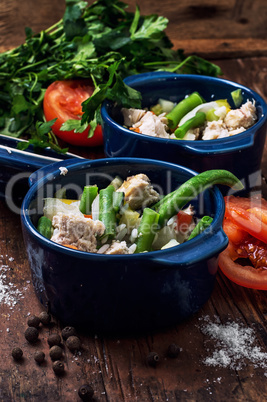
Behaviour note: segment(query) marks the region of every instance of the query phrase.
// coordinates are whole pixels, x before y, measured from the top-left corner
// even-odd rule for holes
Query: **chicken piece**
[[[109,247],[104,253],[105,254],[111,254],[109,255],[118,254],[131,254],[131,253],[125,241],[113,241]]]
[[[229,133],[227,128],[223,121],[224,120],[219,119],[221,120],[207,122],[207,124],[202,134],[202,140],[210,140],[220,138],[228,137],[229,135]]]
[[[159,193],[156,191],[154,189],[150,182],[149,178],[144,174],[141,173],[134,176],[128,177],[117,190],[119,192],[124,192],[125,196],[125,200],[129,205],[130,208],[134,210],[146,207],[158,201],[159,199]]]
[[[133,128],[138,128],[138,129],[140,133],[156,137],[165,138],[169,138],[170,136],[168,132],[166,131],[167,127],[167,120],[166,115],[167,114],[163,113],[158,116],[156,115],[152,112],[149,111],[145,113],[145,114],[138,122],[132,125]]]
[[[129,127],[134,126],[132,125],[136,123],[145,115],[146,111],[141,109],[136,109],[132,108],[126,109],[128,108],[122,108],[122,111],[121,109],[124,119],[124,125],[128,126]]]
[[[105,229],[105,225],[98,220],[95,221],[89,218],[86,218],[83,216],[72,214],[59,213],[53,217],[52,224],[55,229],[51,240],[59,244],[75,246],[78,250],[90,252],[97,252],[97,243],[96,236],[100,236],[104,234]]]
[[[229,136],[232,136],[243,132],[247,130],[243,127],[240,127],[240,128],[233,130],[229,131]]]
[[[193,141],[199,139],[200,133],[200,128],[196,128],[188,130],[186,134],[183,139],[184,140],[188,140]]]
[[[239,128],[244,127],[245,129],[250,127],[254,124],[257,119],[256,109],[255,104],[255,102],[248,101],[244,104],[238,109],[233,110],[229,111],[224,120],[225,123],[229,131],[231,131]]]

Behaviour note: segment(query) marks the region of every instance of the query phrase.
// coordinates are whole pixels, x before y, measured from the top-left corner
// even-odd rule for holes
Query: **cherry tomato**
[[[267,290],[267,204],[265,200],[257,200],[249,198],[244,198],[231,196],[225,198],[225,203],[226,209],[223,227],[225,232],[229,239],[229,244],[226,250],[221,253],[219,257],[219,265],[221,270],[229,279],[238,284],[245,287],[263,290]],[[246,261],[250,261],[252,265],[245,265]],[[243,258],[244,264],[239,264]]]
[[[57,119],[52,128],[53,133],[58,137],[71,145],[82,146],[98,146],[103,144],[103,139],[101,126],[99,124],[95,129],[93,137],[89,138],[88,137],[89,126],[83,133],[75,133],[74,130],[70,131],[61,131],[60,128],[64,122],[70,119],[81,119],[83,113],[81,104],[92,95],[94,88],[91,80],[82,80],[77,80],[55,81],[46,90],[43,103],[44,114],[47,121],[57,118]]]

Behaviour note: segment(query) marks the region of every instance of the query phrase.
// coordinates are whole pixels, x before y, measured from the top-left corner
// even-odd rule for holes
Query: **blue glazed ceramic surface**
[[[24,239],[28,255],[34,285],[38,298],[57,317],[65,324],[81,327],[94,333],[126,334],[152,331],[176,324],[198,311],[209,298],[213,289],[216,275],[218,254],[227,246],[228,240],[221,228],[224,214],[224,202],[220,191],[216,188],[207,191],[194,201],[198,215],[208,214],[214,217],[211,229],[188,242],[167,250],[131,255],[105,255],[82,252],[70,249],[47,240],[36,231],[35,226],[42,208],[42,198],[48,195],[60,186],[68,186],[67,196],[71,197],[88,182],[98,184],[100,188],[106,186],[114,176],[119,175],[123,178],[133,174],[144,173],[165,192],[172,191],[196,173],[192,171],[176,165],[144,159],[113,158],[90,161],[68,161],[66,176],[60,174],[59,168],[63,164],[55,164],[49,167],[47,173],[45,168],[33,175],[30,188],[23,202],[21,217]]]
[[[244,132],[229,138],[201,141],[172,140],[153,137],[136,133],[123,127],[122,115],[119,108],[114,107],[113,102],[107,101],[103,104],[101,111],[103,122],[104,143],[105,153],[107,157],[141,157],[167,161],[185,166],[200,172],[210,169],[227,169],[246,182],[247,186],[253,187],[260,168],[266,134],[267,109],[264,100],[256,93],[248,88],[236,83],[223,79],[194,75],[180,75],[163,72],[153,72],[126,77],[125,81],[128,85],[140,91],[142,95],[143,107],[150,106],[156,103],[160,97],[176,102],[194,91],[198,91],[206,101],[217,99],[227,99],[232,107],[234,106],[230,95],[233,90],[241,88],[244,101],[255,99],[259,121],[252,127]]]
[[[32,145],[25,151],[17,150],[17,144],[23,140],[1,135],[0,136],[0,198],[6,199],[7,203],[11,203],[15,205],[19,208],[26,193],[29,188],[28,185],[28,179],[31,173],[41,168],[57,161],[73,158],[76,155],[68,154],[60,155],[50,149],[43,150],[42,154],[34,153]]]

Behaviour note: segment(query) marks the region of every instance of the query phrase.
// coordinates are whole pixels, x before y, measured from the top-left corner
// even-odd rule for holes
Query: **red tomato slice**
[[[60,128],[64,122],[70,119],[81,119],[83,113],[81,104],[92,95],[94,88],[91,80],[77,80],[55,81],[46,90],[43,103],[44,114],[47,121],[57,118],[57,119],[52,128],[53,133],[58,137],[71,145],[82,146],[98,146],[103,144],[102,128],[99,124],[95,129],[93,137],[88,138],[89,126],[83,133],[75,133],[74,130],[70,131],[61,131]]]
[[[231,280],[241,286],[262,290],[267,290],[267,270],[265,266],[266,254],[267,232],[267,223],[265,223],[265,217],[267,220],[267,202],[262,199],[256,200],[254,199],[230,196],[225,198],[225,203],[226,207],[223,228],[229,239],[229,244],[226,250],[221,253],[219,257],[219,266],[223,273]],[[237,262],[239,257],[250,260],[253,265],[242,265]],[[263,244],[259,240],[264,242]]]
[[[262,198],[251,197],[251,198],[240,197],[231,195],[232,196],[228,196],[224,197],[225,202],[226,206],[230,203],[235,205],[246,210],[250,209],[254,207],[258,207],[262,209],[266,209],[267,211],[267,201]]]
[[[247,236],[248,235],[246,231],[242,230],[239,226],[234,223],[229,219],[224,219],[223,225],[223,229],[229,240],[235,244],[238,244],[244,240]]]
[[[267,224],[264,223],[259,219],[252,213],[241,208],[234,204],[228,203],[226,205],[225,216],[238,226],[242,230],[247,232],[256,238],[266,243],[267,243]]]
[[[233,261],[230,255],[229,249],[228,248],[222,252],[219,256],[219,266],[223,273],[231,280],[239,285],[249,288],[261,290],[267,290],[267,269],[259,268],[258,270],[251,266],[243,266]]]

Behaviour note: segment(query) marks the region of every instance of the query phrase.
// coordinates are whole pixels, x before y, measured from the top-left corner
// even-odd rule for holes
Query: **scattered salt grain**
[[[259,346],[254,346],[256,339],[255,334],[252,328],[245,327],[235,322],[229,322],[225,324],[222,324],[205,319],[207,323],[201,327],[203,334],[207,335],[212,339],[216,341],[215,345],[216,349],[211,356],[205,358],[203,362],[205,365],[214,366],[227,367],[234,370],[239,370],[246,366],[248,362],[252,363],[255,368],[267,369],[267,353],[262,351]]]
[[[10,270],[9,266],[5,264],[1,264],[1,259],[0,262],[0,304],[3,303],[10,307],[11,309],[17,304],[19,299],[23,297],[24,297],[22,292],[18,289],[16,287],[10,280],[8,276]],[[9,260],[10,261],[14,261],[13,257],[8,258],[8,256],[6,256]]]

